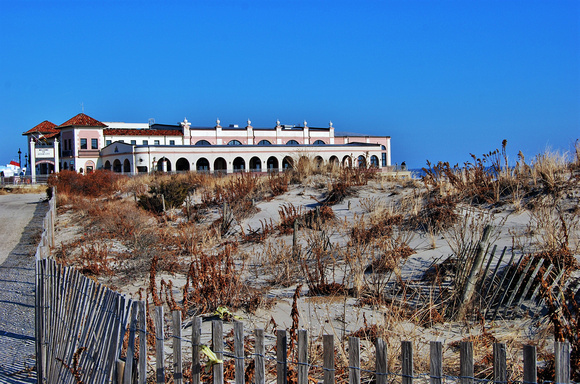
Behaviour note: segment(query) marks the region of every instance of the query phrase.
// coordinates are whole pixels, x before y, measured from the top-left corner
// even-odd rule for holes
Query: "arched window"
[[[263,146],[266,145],[272,145],[270,141],[266,140],[263,140],[259,141],[257,145]]]
[[[378,168],[379,166],[379,160],[377,156],[376,155],[372,155],[370,159],[370,164],[372,168]]]
[[[200,140],[195,143],[196,146],[209,146],[212,144],[209,141],[205,140]]]
[[[317,140],[312,144],[315,145],[326,145],[326,143],[322,140]]]
[[[238,157],[234,159],[233,164],[233,168],[234,172],[243,172],[245,168],[245,162],[243,158],[239,157]]]
[[[361,168],[366,168],[366,160],[364,156],[360,155],[357,159],[358,167]]]
[[[207,159],[202,157],[203,158],[198,159],[196,163],[196,170],[199,172],[208,172],[209,170],[210,165],[208,160]]]
[[[285,144],[288,145],[299,145],[299,143],[295,140],[290,140]]]
[[[242,145],[242,143],[238,140],[230,140],[232,141],[228,142],[228,145]]]

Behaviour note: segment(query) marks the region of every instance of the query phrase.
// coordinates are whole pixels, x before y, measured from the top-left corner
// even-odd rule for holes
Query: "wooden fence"
[[[111,383],[116,374],[116,364],[120,356],[123,338],[125,334],[128,316],[132,301],[82,275],[73,268],[64,267],[49,257],[51,249],[54,245],[54,224],[56,216],[55,191],[49,201],[49,209],[44,220],[44,229],[36,254],[35,338],[36,344],[36,366],[38,383]]]
[[[348,364],[341,372],[348,371],[348,379],[339,380],[334,374],[339,371],[335,365],[334,335],[322,335],[322,365],[313,365],[308,356],[310,346],[307,330],[297,330],[295,354],[288,354],[288,331],[276,330],[275,348],[267,349],[264,329],[254,329],[254,352],[246,345],[243,322],[233,321],[233,336],[224,339],[223,324],[222,320],[211,320],[211,346],[203,346],[201,339],[202,318],[194,317],[192,324],[191,338],[183,338],[182,333],[181,311],[172,311],[170,321],[171,337],[165,337],[166,325],[163,306],[155,307],[155,383],[165,383],[167,377],[175,384],[185,383],[184,372],[188,372],[188,383],[198,384],[202,382],[245,384],[247,369],[251,370],[252,382],[259,384],[274,381],[278,384],[287,384],[290,376],[297,384],[316,382],[328,384],[342,381],[351,384],[360,384],[364,373],[365,382],[413,384],[416,380],[428,381],[432,384],[440,384],[451,381],[467,384],[484,381],[498,383],[516,382],[510,377],[506,359],[506,344],[500,343],[493,344],[493,378],[488,380],[477,378],[474,369],[473,344],[469,342],[460,342],[460,376],[447,376],[443,374],[443,343],[436,341],[430,342],[430,373],[417,375],[414,370],[412,342],[406,341],[401,342],[400,360],[401,372],[388,372],[388,346],[383,339],[377,338],[374,352],[370,353],[375,362],[373,370],[361,369],[360,338],[348,337]],[[127,357],[119,383],[146,383],[147,362],[146,352],[147,346],[145,302],[135,301],[132,309],[128,340]],[[555,383],[570,383],[570,344],[566,342],[556,342],[554,347],[555,355]],[[525,345],[523,351],[523,384],[537,383],[537,359],[535,346]],[[216,363],[210,365],[211,375],[202,375],[201,355],[205,355],[201,348],[215,353]],[[171,366],[166,366],[166,341],[172,341]],[[191,347],[191,359],[184,365],[182,350]],[[233,379],[224,380],[224,366],[235,373]],[[270,375],[265,367],[275,365],[275,375],[270,368]]]

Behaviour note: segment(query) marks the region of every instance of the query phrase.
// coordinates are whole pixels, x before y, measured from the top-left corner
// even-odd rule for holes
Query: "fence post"
[[[498,384],[506,384],[507,382],[506,352],[506,345],[503,343],[493,343],[493,364],[494,378],[494,382]]]
[[[308,384],[308,334],[307,330],[301,329],[298,332],[298,365],[297,369],[298,373],[298,384]]]
[[[235,384],[244,384],[245,379],[244,374],[244,332],[243,323],[239,321],[234,321],[234,342],[235,364]]]
[[[277,384],[287,384],[287,331],[279,329],[277,331]]]
[[[349,384],[360,384],[360,339],[357,337],[349,337],[349,343],[348,341],[349,349],[348,353],[349,357]]]
[[[442,342],[432,341],[430,344],[430,384],[442,384]]]
[[[376,380],[377,384],[387,384],[387,369],[388,363],[387,350],[387,346],[382,338],[377,338],[376,343]]]
[[[460,384],[473,384],[474,369],[473,356],[473,346],[471,342],[461,342],[460,347]]]
[[[409,341],[401,341],[401,351],[402,373],[402,384],[413,384],[413,374],[414,376],[413,367],[413,360],[412,343]]]
[[[183,384],[182,359],[182,344],[181,340],[182,334],[182,326],[181,311],[177,310],[172,311],[173,341],[173,375],[175,384]]]
[[[566,384],[570,383],[570,344],[567,342],[562,342],[556,341],[554,350],[555,352],[555,382],[558,384]]]
[[[146,375],[147,355],[147,348],[146,325],[146,307],[144,301],[138,301],[139,314],[138,315],[139,342],[139,350],[138,373],[138,384],[145,384],[147,379]]]
[[[217,359],[223,361],[223,324],[221,320],[212,320],[212,347],[213,351],[216,355]],[[223,384],[223,363],[213,364],[213,384]]]
[[[192,331],[192,364],[191,368],[192,376],[192,384],[200,384],[200,375],[201,371],[200,358],[201,334],[201,327],[202,319],[196,316],[193,318]]]
[[[265,384],[265,363],[264,358],[265,354],[264,333],[264,329],[255,329],[255,384]]]
[[[529,345],[524,345],[523,352],[523,370],[524,368],[523,376],[523,380],[524,384],[533,384],[537,383],[537,362],[536,347]]]
[[[335,373],[334,350],[334,336],[326,334],[327,335],[323,335],[323,350],[324,358],[323,356],[324,372],[324,384],[335,384]]]
[[[164,361],[165,357],[164,350],[164,329],[163,306],[155,306],[155,320],[156,342],[156,383],[165,383],[165,372]]]

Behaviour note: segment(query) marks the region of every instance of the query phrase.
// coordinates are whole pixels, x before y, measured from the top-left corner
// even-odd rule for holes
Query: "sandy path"
[[[0,196],[0,230],[2,241],[0,248],[0,383],[21,383],[36,382],[36,374],[31,370],[35,365],[34,330],[34,286],[35,276],[34,255],[39,240],[42,227],[42,221],[48,207],[47,203],[40,203],[45,194],[15,194]]]

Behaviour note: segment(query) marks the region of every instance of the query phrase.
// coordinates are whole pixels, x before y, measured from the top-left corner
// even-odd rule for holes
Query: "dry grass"
[[[476,158],[461,169],[442,162],[430,168],[422,183],[376,182],[374,171],[339,168],[297,155],[293,172],[263,176],[240,174],[221,177],[192,173],[170,176],[159,174],[114,180],[103,173],[101,181],[65,176],[54,183],[72,182],[83,185],[58,188],[60,210],[75,211],[83,228],[79,239],[61,245],[57,255],[65,262],[76,266],[91,277],[117,285],[148,282],[150,299],[181,310],[184,316],[210,312],[220,305],[252,311],[264,305],[264,289],[294,289],[298,283],[308,287],[310,299],[331,303],[356,298],[358,307],[380,311],[385,316],[381,321],[366,325],[353,333],[363,338],[363,353],[373,354],[372,342],[377,336],[387,340],[389,349],[389,370],[394,371],[401,367],[398,358],[401,339],[411,340],[418,352],[425,347],[424,332],[449,325],[446,318],[448,299],[435,296],[442,281],[455,273],[453,260],[467,253],[479,240],[486,225],[494,222],[497,227],[490,242],[495,241],[504,222],[493,211],[514,212],[531,217],[525,232],[513,232],[514,246],[524,246],[538,256],[547,257],[570,274],[578,269],[573,257],[580,250],[579,187],[580,155],[570,156],[547,152],[527,163],[521,154],[515,167],[506,167],[505,142],[501,149]],[[438,263],[431,278],[423,280],[431,294],[419,298],[401,270],[417,249],[411,248],[416,236],[429,238],[431,248],[438,249],[437,238],[443,236],[453,255],[445,263]],[[284,194],[296,187],[293,183],[314,189],[320,198],[317,210],[289,202],[279,206],[278,217],[263,218],[255,229],[243,224],[257,212],[259,203]],[[576,342],[578,318],[571,293],[565,293],[565,306],[544,287],[550,326],[559,337]],[[176,183],[187,189],[186,202],[164,214],[156,215],[137,207],[136,198],[166,183]],[[466,322],[461,324],[463,335],[473,341],[477,365],[482,371],[478,377],[489,377],[488,365],[492,338],[508,342],[516,336],[500,337],[490,329],[490,324]],[[336,362],[344,365],[345,341],[341,339]],[[420,357],[416,361],[417,371],[428,372],[428,361]],[[357,213],[335,206],[350,198]],[[446,359],[455,360],[458,352],[451,346],[445,351]],[[313,362],[320,358],[320,347],[311,347]],[[449,364],[447,374],[457,374],[458,364]],[[519,367],[515,365],[512,378],[520,377]],[[515,351],[520,346],[512,341],[508,350]],[[296,245],[291,244],[296,222]],[[336,370],[339,376],[348,371]]]

